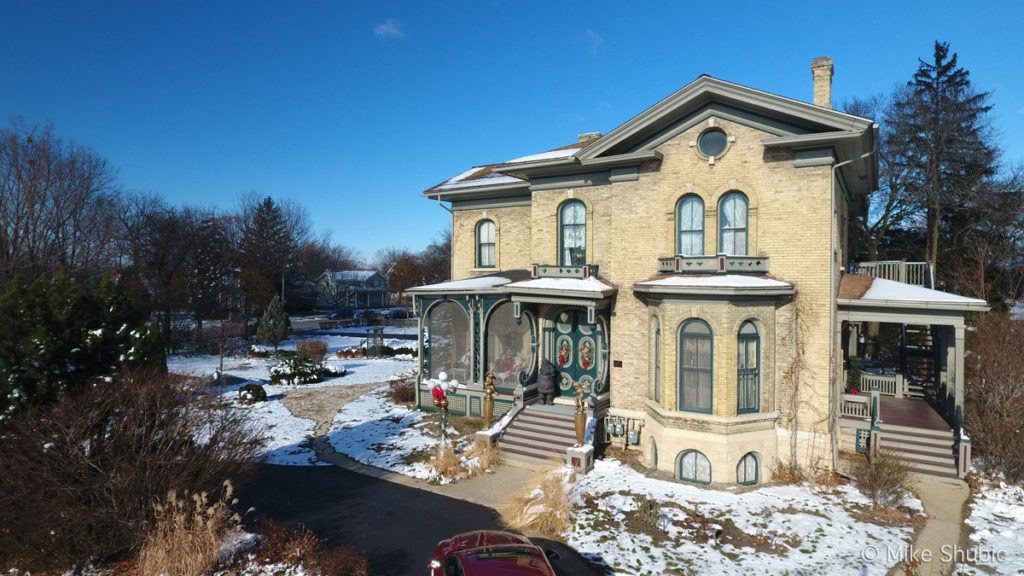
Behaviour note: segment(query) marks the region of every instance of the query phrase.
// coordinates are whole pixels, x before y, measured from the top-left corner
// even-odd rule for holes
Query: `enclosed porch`
[[[861,452],[885,450],[898,454],[914,471],[941,476],[963,476],[969,468],[970,441],[963,431],[964,370],[966,314],[988,310],[984,301],[943,292],[917,285],[864,275],[848,274],[842,278],[837,302],[843,337],[841,382],[836,385],[842,392],[837,395],[841,449]]]

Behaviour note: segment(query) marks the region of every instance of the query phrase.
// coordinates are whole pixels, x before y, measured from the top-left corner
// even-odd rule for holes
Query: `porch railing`
[[[899,398],[904,397],[907,392],[905,379],[902,374],[888,375],[884,375],[865,373],[862,372],[860,376],[860,390],[865,392],[878,391],[881,395],[892,396]]]
[[[930,288],[934,287],[933,271],[929,262],[883,261],[871,261],[851,264],[848,271],[852,274],[858,274],[900,282]]]
[[[845,417],[861,419],[870,419],[871,414],[870,401],[870,395],[852,394],[844,393],[841,398],[840,407],[840,416]]]

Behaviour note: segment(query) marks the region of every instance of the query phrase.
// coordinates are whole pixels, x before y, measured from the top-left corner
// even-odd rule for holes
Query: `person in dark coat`
[[[541,403],[550,405],[554,404],[553,400],[558,390],[556,382],[557,380],[557,370],[550,360],[544,359],[538,373],[538,391],[541,396]]]

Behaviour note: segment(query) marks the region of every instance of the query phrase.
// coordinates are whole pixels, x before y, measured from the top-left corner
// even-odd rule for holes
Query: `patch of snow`
[[[458,280],[416,287],[411,291],[420,292],[447,292],[459,290],[468,290],[494,288],[508,284],[512,281],[506,277],[495,275],[489,275]]]
[[[981,489],[975,494],[970,506],[970,513],[965,521],[972,529],[971,536],[972,550],[964,552],[973,565],[961,564],[957,566],[957,573],[981,576],[989,574],[1024,574],[1024,487],[997,480],[981,479]]]
[[[721,288],[755,289],[760,288],[792,288],[791,284],[777,280],[762,277],[732,274],[723,274],[721,275],[675,275],[655,280],[639,282],[636,286],[665,287]]]
[[[928,302],[973,304],[986,305],[985,301],[922,287],[880,278],[874,278],[869,288],[860,299],[867,300],[882,301],[886,300]]]
[[[484,186],[510,184],[515,184],[520,183],[525,185],[526,181],[518,178],[497,173],[492,173],[478,179],[468,180],[461,180],[454,182],[447,182],[437,187],[437,189],[445,190]]]
[[[613,290],[613,287],[600,281],[592,276],[584,279],[570,278],[540,278],[513,283],[506,286],[507,289],[514,290],[536,290],[540,289],[547,290],[555,290],[577,292],[587,292],[600,293]]]
[[[869,544],[897,547],[908,545],[913,535],[912,528],[880,525],[858,520],[851,514],[848,489],[835,494],[820,492],[809,486],[770,486],[739,494],[650,478],[614,460],[598,460],[592,473],[579,476],[572,492],[572,500],[580,510],[566,537],[567,543],[586,557],[610,566],[616,574],[635,576],[674,573],[701,573],[729,575],[776,574],[884,575],[893,563],[883,559],[873,562],[862,561],[862,549]],[[777,553],[760,552],[748,547],[737,547],[727,542],[717,543],[714,538],[703,544],[691,538],[691,532],[682,526],[688,516],[680,507],[690,509],[710,521],[730,522],[748,534],[762,537],[776,546]],[[637,496],[659,501],[658,525],[667,537],[657,542],[648,534],[623,529],[627,513],[638,508]],[[583,507],[586,499],[591,499],[593,506]],[[712,530],[722,527],[711,523]]]
[[[582,148],[579,147],[553,150],[524,156],[513,159],[506,162],[507,164],[525,162],[553,159],[567,158],[572,156]]]

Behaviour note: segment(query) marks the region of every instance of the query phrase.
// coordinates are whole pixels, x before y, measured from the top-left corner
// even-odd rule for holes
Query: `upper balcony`
[[[769,269],[769,258],[765,256],[755,256],[718,254],[705,256],[685,256],[681,255],[658,258],[658,273],[722,274],[749,273],[767,273]]]
[[[848,268],[849,273],[884,279],[929,288],[934,288],[934,272],[929,262],[885,261],[871,261],[850,264]]]

